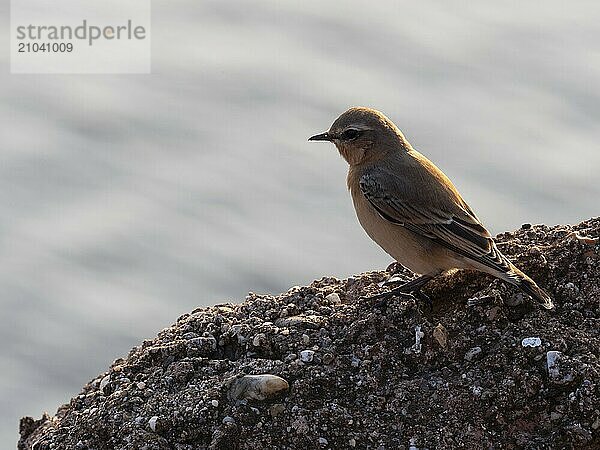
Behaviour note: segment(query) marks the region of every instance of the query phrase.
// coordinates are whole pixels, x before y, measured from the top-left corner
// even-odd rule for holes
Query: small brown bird
[[[341,155],[349,164],[347,182],[359,222],[369,236],[397,261],[422,276],[376,297],[385,297],[400,293],[418,292],[429,280],[451,269],[474,269],[485,272],[516,286],[537,300],[547,309],[553,308],[552,299],[530,278],[511,263],[497,248],[488,230],[484,227],[447,176],[424,156],[412,148],[399,129],[382,113],[369,108],[355,106],[338,117],[327,132],[310,137],[309,141],[329,141],[334,143]]]

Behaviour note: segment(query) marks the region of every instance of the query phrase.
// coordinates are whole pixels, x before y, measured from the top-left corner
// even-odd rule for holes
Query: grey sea
[[[54,411],[111,362],[191,309],[224,301],[242,302],[248,291],[277,293],[324,276],[346,277],[362,271],[385,268],[391,261],[359,228],[345,185],[346,165],[331,145],[306,142],[310,135],[326,130],[339,113],[356,104],[381,109],[401,128],[413,145],[442,168],[493,233],[515,228],[526,222],[573,223],[598,214],[600,202],[600,7],[597,2],[533,1],[529,2],[359,1],[187,1],[153,3],[151,75],[10,75],[8,45],[1,49],[0,99],[0,448],[15,448],[19,417]],[[0,7],[3,20],[8,24],[9,8],[5,1]]]

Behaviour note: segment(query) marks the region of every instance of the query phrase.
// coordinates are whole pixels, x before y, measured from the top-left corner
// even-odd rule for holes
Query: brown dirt
[[[381,290],[377,283],[389,278],[389,272],[370,272],[343,281],[327,277],[277,296],[250,294],[241,305],[230,304],[195,310],[113,363],[110,369],[85,385],[81,393],[57,410],[56,415],[22,419],[19,449],[120,449],[143,450],[368,448],[373,449],[521,449],[600,449],[600,246],[597,241],[577,239],[571,232],[593,237],[600,235],[600,219],[595,218],[574,226],[524,225],[520,230],[497,236],[501,249],[554,297],[557,309],[548,312],[505,284],[480,273],[457,272],[434,281],[425,290],[433,300],[433,307],[411,298],[395,298],[378,308],[360,296]],[[232,399],[231,383],[243,374],[275,374],[288,381],[290,389],[282,395],[262,401]],[[540,346],[523,347],[524,338],[540,338]],[[555,367],[548,368],[547,356],[560,351]],[[419,346],[414,340],[422,332]]]

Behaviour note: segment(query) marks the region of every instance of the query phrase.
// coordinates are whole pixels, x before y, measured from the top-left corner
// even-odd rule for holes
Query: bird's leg
[[[431,312],[433,308],[433,303],[429,296],[421,292],[421,288],[438,274],[427,274],[421,276],[402,285],[392,289],[389,291],[365,297],[362,297],[367,300],[376,300],[373,306],[380,309],[386,307],[390,298],[395,296],[418,300],[423,300],[428,306]]]
[[[431,298],[426,294],[420,290],[417,291],[413,293],[418,299],[424,301],[428,308],[430,313],[433,311],[433,302]]]
[[[412,293],[418,293],[423,286],[432,279],[434,278],[434,275],[426,274],[421,276],[402,285],[385,292],[365,297],[367,300],[387,299],[393,296],[413,296]]]
[[[390,299],[392,295],[387,296],[383,296],[379,295],[367,296],[361,298],[369,301],[373,301],[372,306],[379,309],[385,309],[387,306]],[[408,293],[398,292],[393,295],[408,299],[415,299],[413,293]]]

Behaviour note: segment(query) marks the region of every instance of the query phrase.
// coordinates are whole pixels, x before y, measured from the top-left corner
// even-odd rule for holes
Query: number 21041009
[[[36,53],[40,52],[55,53],[69,53],[73,51],[73,44],[71,43],[58,42],[50,43],[36,43],[38,42],[30,43],[24,43],[22,42],[18,44],[18,53]]]

